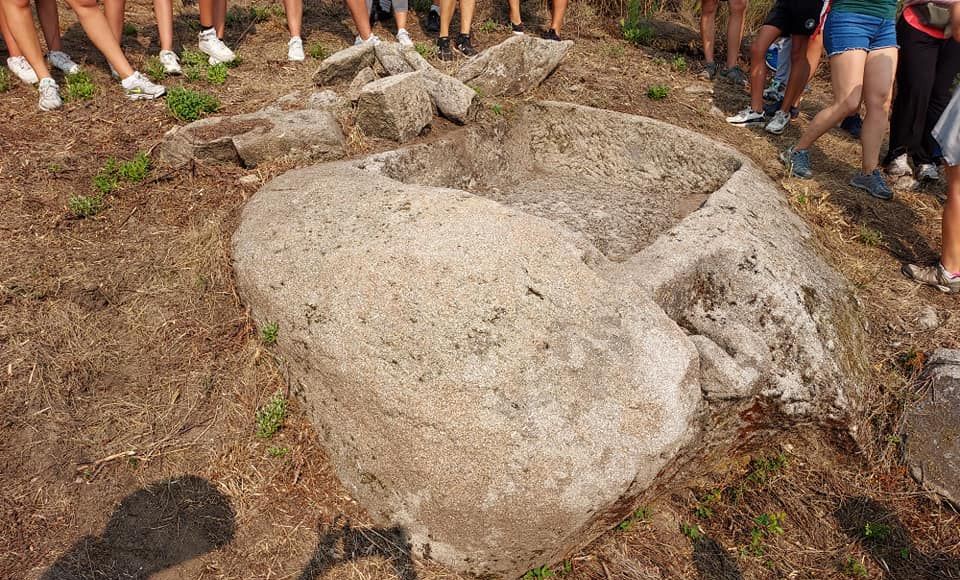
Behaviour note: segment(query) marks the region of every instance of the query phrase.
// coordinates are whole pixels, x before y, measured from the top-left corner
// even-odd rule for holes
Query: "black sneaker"
[[[455,57],[451,48],[450,37],[438,37],[438,58],[443,61],[452,61]]]
[[[438,33],[440,29],[440,16],[439,11],[431,9],[428,13],[427,20],[425,28],[428,33]]]
[[[551,28],[542,34],[542,38],[553,41],[558,41],[558,42],[562,40],[556,31],[556,30]]]
[[[840,127],[843,130],[849,133],[853,138],[859,138],[862,130],[862,119],[860,118],[859,113],[856,113],[847,117],[841,122]]]
[[[514,35],[524,35],[525,31],[523,23],[511,23],[512,31]]]
[[[464,56],[471,57],[477,54],[476,49],[472,46],[469,34],[460,33],[457,37],[456,47]]]

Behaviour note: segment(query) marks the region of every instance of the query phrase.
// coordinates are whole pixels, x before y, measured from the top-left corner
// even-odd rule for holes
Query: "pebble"
[[[684,90],[685,93],[696,95],[709,94],[713,94],[714,92],[713,88],[710,86],[698,84],[693,84],[685,87]]]
[[[242,176],[238,180],[238,184],[246,186],[256,186],[260,184],[260,177],[255,174],[251,174]]]
[[[936,310],[930,306],[926,306],[920,313],[917,323],[921,330],[933,330],[939,327],[940,324]]]
[[[710,108],[710,113],[716,116],[724,118],[726,117],[725,113],[720,109],[715,106],[714,106]]]

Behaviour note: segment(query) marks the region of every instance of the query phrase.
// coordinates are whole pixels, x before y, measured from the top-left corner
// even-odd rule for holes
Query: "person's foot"
[[[372,34],[364,41],[359,35],[355,39],[355,46],[366,44],[374,46],[379,45],[381,41],[377,35]]]
[[[774,116],[777,112],[781,110],[783,105],[782,99],[774,103],[768,103],[764,105],[763,110],[764,114],[770,117]],[[796,119],[799,115],[799,109],[796,107],[790,107],[789,114],[789,119]]]
[[[166,75],[177,75],[182,74],[182,71],[178,56],[172,51],[162,50],[159,54],[159,60],[163,67]]]
[[[136,71],[121,82],[126,97],[130,100],[150,100],[155,99],[165,94],[166,90],[164,86],[152,82],[144,75]]]
[[[34,70],[24,56],[16,56],[14,57],[9,57],[6,62],[8,67],[23,83],[30,84],[36,84],[40,80]]]
[[[62,100],[59,93],[59,87],[52,78],[48,77],[39,80],[38,91],[39,89],[39,108],[43,111],[50,111],[62,107]]]
[[[302,39],[298,36],[293,36],[288,42],[288,61],[295,62],[301,62],[305,60],[305,56]]]
[[[542,38],[549,40],[558,42],[562,40],[558,33],[555,29],[551,28],[542,34]]]
[[[733,125],[746,127],[759,125],[763,123],[765,119],[763,112],[755,111],[749,107],[734,115],[726,118],[727,122]]]
[[[843,130],[847,132],[853,137],[859,139],[862,129],[862,120],[857,113],[846,118],[841,122],[840,127]]]
[[[457,36],[456,49],[459,51],[465,56],[470,57],[475,56],[477,53],[476,49],[472,46],[470,36],[470,34],[462,33]]]
[[[723,75],[727,80],[735,85],[743,87],[749,86],[749,80],[746,74],[739,66],[735,66],[726,70]]]
[[[236,55],[222,40],[218,38],[215,29],[211,28],[198,33],[199,40],[198,45],[199,50],[209,56],[208,61],[210,65],[233,62],[236,58]]]
[[[763,99],[770,102],[782,101],[784,97],[785,86],[775,79],[763,90]]]
[[[782,110],[777,110],[771,119],[764,128],[769,133],[777,135],[781,135],[789,124],[790,120],[790,115]]]
[[[438,33],[440,29],[440,14],[438,9],[434,9],[437,7],[432,7],[429,11],[427,16],[427,20],[425,28],[428,33]]]
[[[451,42],[449,37],[440,37],[438,40],[438,56],[441,61],[453,61],[455,57],[451,47]]]
[[[908,157],[906,153],[904,153],[893,159],[886,167],[886,172],[890,175],[896,177],[912,174],[912,170],[908,162]]]
[[[80,66],[76,63],[65,53],[61,51],[50,51],[47,55],[47,59],[50,65],[66,74],[75,74],[80,71]]]
[[[798,150],[791,147],[780,154],[780,158],[786,167],[788,176],[795,176],[804,179],[810,179],[813,175],[809,150]]]
[[[879,169],[875,169],[874,171],[868,174],[860,173],[850,181],[850,185],[866,191],[873,197],[884,200],[891,200],[894,194],[892,190],[886,183]]]
[[[402,47],[406,48],[413,47],[414,43],[411,38],[407,30],[403,28],[398,29],[396,36],[398,42]]]
[[[515,23],[511,22],[511,27],[513,35],[525,35],[525,29],[523,23]]]
[[[916,282],[936,288],[942,292],[951,294],[960,292],[960,275],[956,275],[947,271],[940,262],[934,266],[920,266],[913,264],[905,263],[901,268],[901,272],[908,278]]]
[[[940,180],[940,173],[937,165],[930,163],[923,163],[917,169],[917,174],[916,176],[919,181],[936,181]]]
[[[703,69],[698,75],[698,78],[705,80],[713,80],[716,78],[718,71],[718,65],[714,62],[706,62]]]

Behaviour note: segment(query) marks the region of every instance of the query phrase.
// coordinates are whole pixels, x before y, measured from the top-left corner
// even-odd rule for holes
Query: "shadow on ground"
[[[401,580],[417,580],[417,575],[412,558],[408,534],[403,528],[397,527],[390,528],[352,527],[350,523],[336,520],[331,524],[321,524],[318,533],[320,540],[310,561],[299,577],[299,580],[320,580],[331,569],[346,563],[367,558],[380,558],[389,562],[396,577]]]
[[[222,547],[232,541],[235,531],[235,513],[228,498],[205,479],[193,475],[156,482],[124,498],[112,515],[102,535],[84,537],[59,559],[41,576],[41,580],[145,579],[160,571]]]
[[[743,580],[743,576],[735,561],[719,542],[707,536],[705,536],[693,542],[693,556],[694,564],[698,574],[698,578],[702,580]]]

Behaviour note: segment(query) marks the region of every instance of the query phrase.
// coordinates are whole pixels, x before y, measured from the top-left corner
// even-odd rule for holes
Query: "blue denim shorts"
[[[825,48],[829,57],[848,51],[855,50],[871,51],[888,48],[899,48],[897,41],[895,20],[849,12],[841,12],[831,11],[828,15],[823,30],[823,39]]]

